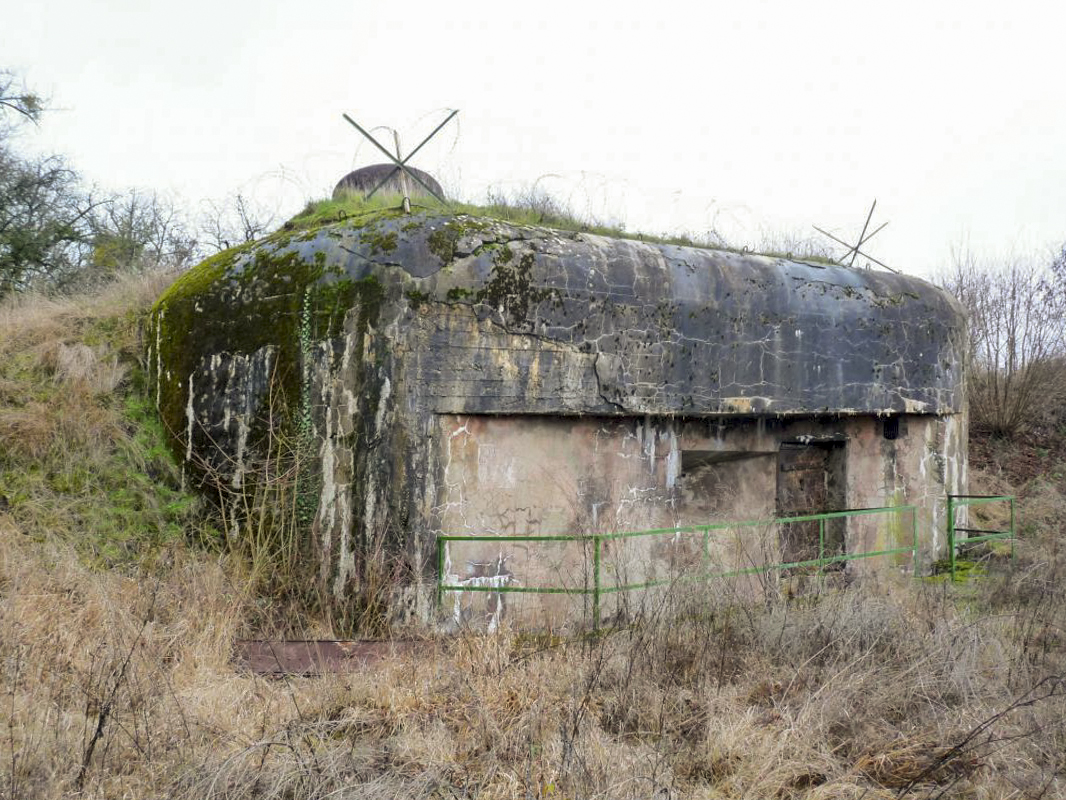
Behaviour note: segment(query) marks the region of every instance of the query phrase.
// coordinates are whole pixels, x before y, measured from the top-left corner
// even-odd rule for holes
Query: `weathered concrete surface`
[[[859,516],[840,523],[845,542],[837,551],[827,545],[826,555],[857,555],[911,546],[915,526],[920,535],[918,568],[929,564],[943,544],[945,494],[965,486],[965,448],[954,416],[907,415],[900,439],[884,440],[881,419],[865,416],[831,419],[710,420],[441,416],[439,438],[444,444],[445,471],[434,516],[444,534],[541,535],[687,529],[716,523],[777,518],[781,444],[845,444],[844,496],[838,506],[808,511],[915,505],[916,518],[908,514]],[[709,533],[707,560],[702,562],[703,532],[665,534],[605,542],[602,588],[662,579],[687,572],[728,572],[788,560],[780,542],[781,526],[723,528]],[[502,573],[504,585],[591,589],[593,564],[590,546],[578,544],[449,542],[445,555],[450,585],[478,585]],[[507,594],[504,599],[508,617],[539,625],[557,624],[589,614],[588,601],[561,596]],[[447,610],[458,622],[492,622],[496,609],[484,594],[448,597]],[[909,554],[853,560],[839,566],[848,579],[893,566],[910,575],[914,565]],[[639,603],[640,592],[632,596],[608,595],[604,600],[604,616],[613,616],[619,603]],[[817,558],[817,525],[808,552],[794,555],[795,560]],[[728,579],[743,593],[751,590],[753,578]],[[684,466],[694,454],[698,459],[694,468]]]
[[[279,429],[306,455],[300,492],[323,583],[343,609],[365,586],[364,565],[379,546],[402,555],[404,579],[394,598],[395,614],[433,619],[437,532],[575,533],[773,516],[778,455],[782,443],[808,436],[835,438],[846,450],[847,505],[922,504],[924,550],[934,553],[935,498],[965,485],[964,320],[959,306],[939,289],[913,278],[763,257],[556,232],[467,217],[385,216],[271,238],[211,260],[178,281],[156,305],[149,357],[160,410],[193,474],[238,494]],[[523,577],[514,553],[506,567],[527,584],[575,559],[563,553],[548,570],[549,556],[529,554]],[[498,553],[450,556],[458,579],[482,577]],[[629,573],[650,575],[675,556],[633,548]],[[902,416],[905,433],[890,442],[877,431],[884,415]],[[681,476],[685,450],[693,470]]]

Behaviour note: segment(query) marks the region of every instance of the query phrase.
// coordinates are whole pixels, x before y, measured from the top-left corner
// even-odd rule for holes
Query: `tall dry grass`
[[[1028,550],[1019,569],[959,588],[943,582],[849,590],[797,601],[744,602],[721,586],[667,594],[643,609],[634,625],[599,639],[561,640],[508,632],[425,641],[420,651],[357,673],[269,681],[233,670],[228,655],[253,600],[235,589],[228,564],[183,551],[168,566],[135,577],[86,568],[69,549],[42,547],[4,525],[0,533],[0,644],[4,691],[0,730],[0,777],[6,798],[85,796],[210,798],[529,797],[1053,797],[1066,795],[1066,601],[1063,568]]]
[[[115,406],[114,392],[129,375],[130,366],[143,358],[139,329],[140,318],[174,277],[159,273],[128,278],[110,285],[106,291],[74,297],[53,297],[38,295],[14,295],[0,303],[0,457],[42,458],[51,450],[83,446],[101,448],[122,440],[122,425],[106,413]]]
[[[29,300],[0,309],[0,668],[0,795],[6,799],[75,797],[272,798],[877,798],[899,797],[1046,798],[1066,796],[1066,576],[1057,527],[1066,499],[1052,482],[1033,498],[1043,524],[1027,534],[1015,567],[991,554],[986,577],[957,586],[941,580],[859,585],[791,599],[770,593],[756,602],[726,582],[633,598],[633,623],[600,638],[565,639],[510,631],[425,639],[416,652],[354,673],[270,681],[234,669],[230,659],[235,638],[253,633],[271,599],[257,595],[249,561],[237,553],[202,549],[193,530],[180,537],[145,536],[126,541],[117,556],[98,557],[112,533],[90,507],[103,505],[110,515],[136,505],[128,525],[200,524],[197,517],[167,516],[175,496],[164,472],[126,496],[115,482],[74,479],[89,470],[164,470],[158,455],[149,452],[120,397],[135,395],[137,319],[156,289],[141,283],[82,301]]]

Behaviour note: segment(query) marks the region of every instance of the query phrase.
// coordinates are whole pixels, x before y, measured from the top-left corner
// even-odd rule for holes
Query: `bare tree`
[[[1045,415],[1040,412],[1055,408],[1066,399],[1066,293],[1053,282],[1055,264],[1049,269],[1030,258],[1015,256],[996,264],[981,260],[968,250],[954,251],[952,270],[939,281],[966,307],[969,314],[970,353],[968,362],[969,398],[973,425],[995,435],[1012,436],[1028,429]]]
[[[29,91],[12,72],[0,69],[0,297],[71,272],[79,267],[88,227],[88,217],[95,208],[93,198],[82,189],[76,172],[62,159],[56,156],[27,156],[19,153],[11,146],[21,124],[39,122],[44,103],[39,96]]]
[[[61,278],[74,272],[82,266],[85,244],[89,234],[89,219],[98,202],[81,189],[77,174],[59,157],[22,159],[0,145],[0,296]]]
[[[26,89],[14,72],[0,69],[0,297],[32,287],[67,288],[105,281],[121,272],[140,271],[164,266],[182,268],[199,256],[199,246],[183,211],[173,200],[154,192],[133,190],[108,197],[85,186],[75,171],[61,157],[24,155],[12,145],[22,125],[39,122],[45,105],[40,96]]]
[[[222,201],[207,201],[205,211],[201,216],[199,230],[207,246],[219,252],[263,237],[275,227],[276,215],[254,201],[239,192]]]
[[[0,69],[0,110],[13,112],[22,117],[24,121],[29,121],[36,124],[39,120],[44,108],[44,102],[41,96],[27,89],[14,72],[6,69]]]
[[[198,245],[179,206],[172,200],[155,192],[131,191],[115,196],[100,206],[92,220],[92,249],[90,266],[95,272],[103,274],[124,271],[142,271],[164,266],[179,268],[187,266],[198,253]]]

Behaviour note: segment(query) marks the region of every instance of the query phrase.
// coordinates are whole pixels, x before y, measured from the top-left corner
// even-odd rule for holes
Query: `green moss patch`
[[[353,280],[342,270],[326,266],[326,253],[319,251],[309,258],[294,246],[279,246],[269,240],[255,248],[246,247],[226,252],[209,259],[182,277],[155,304],[148,336],[149,347],[159,346],[153,360],[162,366],[159,375],[161,415],[177,443],[184,429],[189,375],[195,373],[204,357],[217,353],[250,355],[270,344],[278,349],[273,378],[282,389],[290,409],[300,408],[305,393],[303,365],[310,356],[310,344],[338,337],[350,310],[358,307],[357,327],[361,335],[377,317],[384,291],[376,275]],[[394,235],[382,234],[375,241],[376,248],[394,246]]]

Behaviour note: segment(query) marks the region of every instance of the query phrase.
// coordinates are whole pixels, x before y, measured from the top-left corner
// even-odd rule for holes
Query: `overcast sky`
[[[800,3],[767,1],[618,3],[308,2],[9,0],[0,18],[0,64],[21,73],[31,87],[51,96],[53,109],[25,145],[67,155],[88,179],[109,188],[140,187],[178,193],[189,205],[241,191],[289,216],[309,197],[322,197],[348,169],[381,160],[340,117],[345,111],[366,126],[394,125],[409,149],[455,107],[461,114],[412,163],[435,174],[452,194],[475,201],[490,187],[509,189],[538,181],[579,210],[648,233],[717,231],[738,244],[757,243],[767,234],[811,234],[812,223],[855,239],[872,199],[879,201],[874,223],[891,222],[869,245],[872,255],[911,274],[926,274],[947,262],[952,246],[966,240],[979,252],[1035,251],[1066,240],[1066,82],[1062,43],[1066,5],[1059,2]]]

